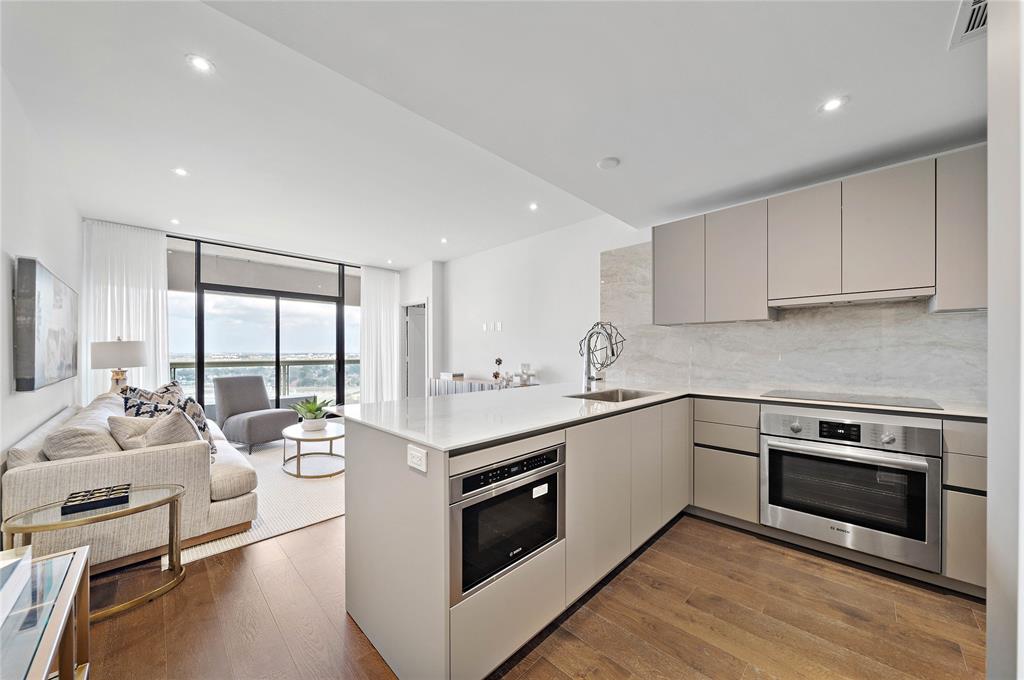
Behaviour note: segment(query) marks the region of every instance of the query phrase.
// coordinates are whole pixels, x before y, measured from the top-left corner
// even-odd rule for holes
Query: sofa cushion
[[[281,431],[285,428],[298,422],[298,413],[289,409],[265,409],[233,415],[224,421],[222,427],[224,434],[229,441],[239,442],[247,444],[256,444],[281,439]]]
[[[43,450],[48,460],[59,460],[119,451],[122,449],[107,430],[86,426],[78,426],[68,425],[57,430],[46,437]]]
[[[156,418],[142,418],[123,416],[111,416],[108,420],[111,434],[122,450],[128,450],[201,440],[202,437],[192,420],[181,410],[175,409]]]
[[[43,451],[46,437],[63,426],[82,409],[78,406],[68,406],[52,418],[35,429],[7,450],[5,464],[7,469],[13,469],[22,465],[46,461],[47,459]]]
[[[220,501],[241,496],[254,490],[257,486],[257,475],[255,470],[243,454],[239,452],[227,443],[222,443],[218,450],[216,461],[210,468],[210,493],[211,501]]]

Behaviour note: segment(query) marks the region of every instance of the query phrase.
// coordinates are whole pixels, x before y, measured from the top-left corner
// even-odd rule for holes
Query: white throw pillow
[[[57,430],[46,437],[43,447],[43,452],[48,460],[61,460],[118,451],[122,450],[116,440],[106,431],[90,427],[76,426],[69,426]]]
[[[170,444],[185,443],[204,439],[194,423],[181,409],[174,409],[155,418],[142,418],[126,416],[112,416],[107,419],[113,437],[123,450],[130,450]]]

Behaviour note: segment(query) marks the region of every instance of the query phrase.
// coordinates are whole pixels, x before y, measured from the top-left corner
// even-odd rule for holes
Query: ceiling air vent
[[[986,33],[987,27],[987,10],[988,0],[962,0],[957,15],[950,41],[949,49],[951,50],[973,40],[983,37]]]

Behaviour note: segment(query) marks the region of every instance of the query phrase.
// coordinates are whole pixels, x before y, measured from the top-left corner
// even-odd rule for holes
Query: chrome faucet
[[[609,331],[601,325],[596,325],[589,330],[584,339],[582,345],[583,351],[584,369],[583,392],[592,391],[592,383],[602,379],[593,375],[593,369],[591,347],[591,339],[596,335],[603,335],[607,341],[610,354],[612,357],[616,357],[616,351],[614,339]]]

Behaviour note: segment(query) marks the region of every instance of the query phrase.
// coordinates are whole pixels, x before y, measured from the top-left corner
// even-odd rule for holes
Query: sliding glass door
[[[262,376],[271,406],[275,403],[277,386],[275,368],[277,364],[276,317],[276,298],[269,296],[213,292],[207,291],[204,295],[204,380],[203,399],[207,412],[216,417],[214,378],[243,375],[257,375]]]
[[[335,401],[337,393],[337,304],[326,302],[280,298],[280,365],[281,405],[286,406],[311,396]]]

